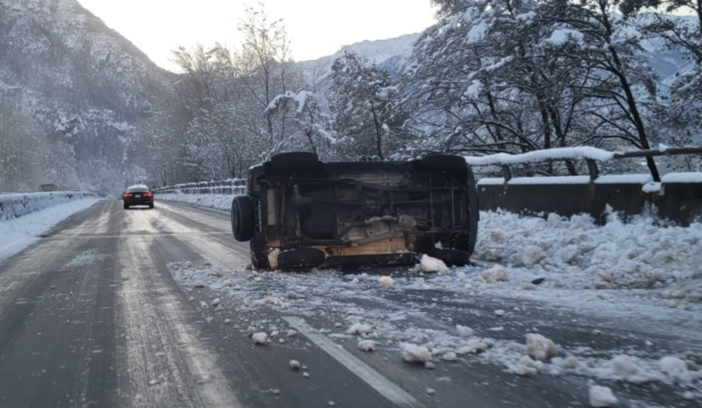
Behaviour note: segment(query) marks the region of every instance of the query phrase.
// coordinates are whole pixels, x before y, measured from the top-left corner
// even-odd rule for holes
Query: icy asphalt
[[[509,372],[509,362],[518,362],[526,333],[541,333],[561,347],[561,356],[571,355],[592,365],[623,353],[644,359],[678,354],[700,363],[702,352],[699,331],[671,330],[650,321],[594,315],[568,306],[525,299],[482,295],[466,296],[451,290],[413,288],[408,281],[418,277],[405,267],[343,274],[331,271],[302,274],[257,274],[247,269],[248,249],[231,238],[228,214],[181,204],[157,202],[156,209],[122,210],[120,201],[104,201],[58,225],[28,249],[0,263],[0,408],[45,407],[414,407],[587,407],[590,382],[611,387],[623,407],[700,407],[699,397],[674,381],[620,381],[594,376],[587,369],[561,370],[551,363],[543,373],[522,377]],[[474,329],[476,339],[491,346],[481,354],[460,353],[455,361],[445,361],[446,352],[440,350],[431,357],[435,368],[405,362],[400,349],[403,342],[458,349],[457,323]],[[396,286],[384,290],[377,285],[378,276],[393,276]],[[365,335],[346,333],[354,322],[371,326]],[[252,341],[252,332],[265,332],[271,342],[258,346]],[[374,352],[361,351],[357,343],[362,339],[376,342]],[[478,274],[486,268],[474,267],[463,272]],[[301,362],[298,371],[290,367],[291,359]],[[655,354],[646,350],[655,344]]]

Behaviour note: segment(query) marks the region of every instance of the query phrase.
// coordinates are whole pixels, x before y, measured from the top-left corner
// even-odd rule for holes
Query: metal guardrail
[[[666,156],[672,156],[692,154],[702,154],[702,146],[700,147],[670,148],[663,150],[645,150],[626,152],[615,152],[612,158],[617,160],[621,159],[642,158]],[[600,172],[597,160],[589,158],[546,158],[538,161],[543,162],[585,160],[587,167],[590,180],[592,183],[600,176]],[[513,177],[510,165],[506,164],[487,164],[478,166],[501,166],[503,178],[507,184]],[[653,180],[659,182],[662,180]]]
[[[156,194],[209,194],[232,195],[242,195],[246,193],[247,183],[246,179],[229,179],[220,181],[197,182],[178,184],[171,186],[164,187],[152,190]]]

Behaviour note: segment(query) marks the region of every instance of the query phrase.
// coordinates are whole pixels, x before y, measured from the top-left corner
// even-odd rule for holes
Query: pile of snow
[[[376,347],[376,342],[372,340],[360,340],[358,344],[358,348],[364,351],[369,352],[374,351]]]
[[[367,334],[372,332],[372,329],[370,325],[359,323],[354,323],[347,331],[348,334]]]
[[[442,273],[448,271],[449,269],[444,262],[438,259],[429,256],[425,254],[421,258],[420,263],[420,267],[423,272],[430,273]]]
[[[97,203],[100,199],[96,197],[89,197],[52,206],[17,218],[2,220],[0,222],[0,260],[10,256],[33,244],[38,240],[38,236],[52,228],[59,223],[74,214],[85,210]]]
[[[25,193],[11,194],[0,194],[0,223],[40,211],[44,209],[58,205],[81,200],[88,198],[97,198],[96,194],[80,191],[70,192]]]
[[[431,354],[429,350],[425,347],[407,343],[403,343],[401,346],[402,355],[405,361],[407,362],[426,363],[431,361]]]
[[[255,333],[252,335],[252,339],[256,345],[264,345],[268,343],[268,336],[269,335],[264,332],[257,332],[259,333]]]
[[[553,341],[539,334],[530,333],[526,335],[526,352],[528,356],[536,360],[543,361],[547,361],[558,354],[558,349]]]
[[[491,283],[498,282],[507,282],[508,278],[507,269],[500,265],[495,265],[495,266],[481,273],[480,277],[481,276],[485,282]]]
[[[589,390],[589,394],[590,406],[598,408],[610,408],[618,406],[618,399],[614,395],[611,389],[607,387],[592,385]]]
[[[577,215],[569,218],[551,214],[545,219],[537,217],[526,217],[504,212],[481,212],[479,237],[474,255],[476,259],[510,266],[510,281],[516,281],[523,277],[521,285],[537,278],[546,278],[546,285],[574,289],[657,289],[669,287],[681,290],[660,295],[667,298],[681,298],[694,303],[702,302],[702,271],[698,268],[702,263],[702,224],[696,223],[687,228],[667,224],[651,216],[638,216],[624,223],[615,215],[610,215],[607,225],[597,226],[589,215]],[[486,272],[485,281],[497,280],[497,274]]]
[[[383,288],[388,289],[393,287],[395,282],[394,279],[389,276],[383,276],[378,278],[378,282],[381,288]]]
[[[474,330],[468,327],[457,324],[456,327],[460,337],[464,339],[467,339],[473,336],[475,332],[474,331]]]
[[[160,200],[177,202],[228,211],[231,209],[232,201],[236,195],[203,194],[156,194],[155,199],[157,203]]]

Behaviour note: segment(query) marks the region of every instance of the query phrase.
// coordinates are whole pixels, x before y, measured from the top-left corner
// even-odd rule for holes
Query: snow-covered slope
[[[71,187],[106,188],[105,183],[113,178],[113,172],[128,160],[132,132],[137,121],[145,115],[160,91],[168,74],[156,66],[135,46],[85,9],[75,0],[0,0],[0,113],[23,124],[16,132],[32,128],[25,133],[37,134],[55,144],[48,149],[56,151],[55,143],[62,142],[61,153],[75,170],[75,174],[62,180],[47,180],[61,184],[72,183]],[[29,117],[33,123],[26,123]]]
[[[332,65],[335,60],[343,56],[347,50],[366,57],[373,61],[378,65],[388,69],[391,74],[396,75],[401,73],[406,63],[411,57],[414,44],[421,34],[409,34],[397,38],[372,41],[365,41],[346,46],[332,55],[311,61],[304,61],[296,64],[301,68],[309,83],[324,89],[330,85],[330,77],[332,73]]]

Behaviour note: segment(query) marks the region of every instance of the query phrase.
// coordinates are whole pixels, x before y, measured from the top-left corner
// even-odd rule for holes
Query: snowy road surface
[[[231,238],[228,213],[161,201],[154,210],[123,210],[119,201],[103,201],[59,225],[30,248],[0,263],[0,408],[45,407],[467,407],[582,407],[611,396],[596,386],[610,387],[622,407],[700,407],[702,382],[699,303],[670,303],[679,297],[653,300],[638,291],[577,291],[561,285],[545,289],[551,282],[530,286],[529,281],[543,271],[530,267],[508,272],[511,286],[504,282],[502,272],[484,266],[455,269],[442,274],[425,274],[407,267],[353,272],[322,271],[302,274],[258,273],[248,270],[248,249]],[[511,254],[499,254],[497,247],[482,249],[496,261]]]

